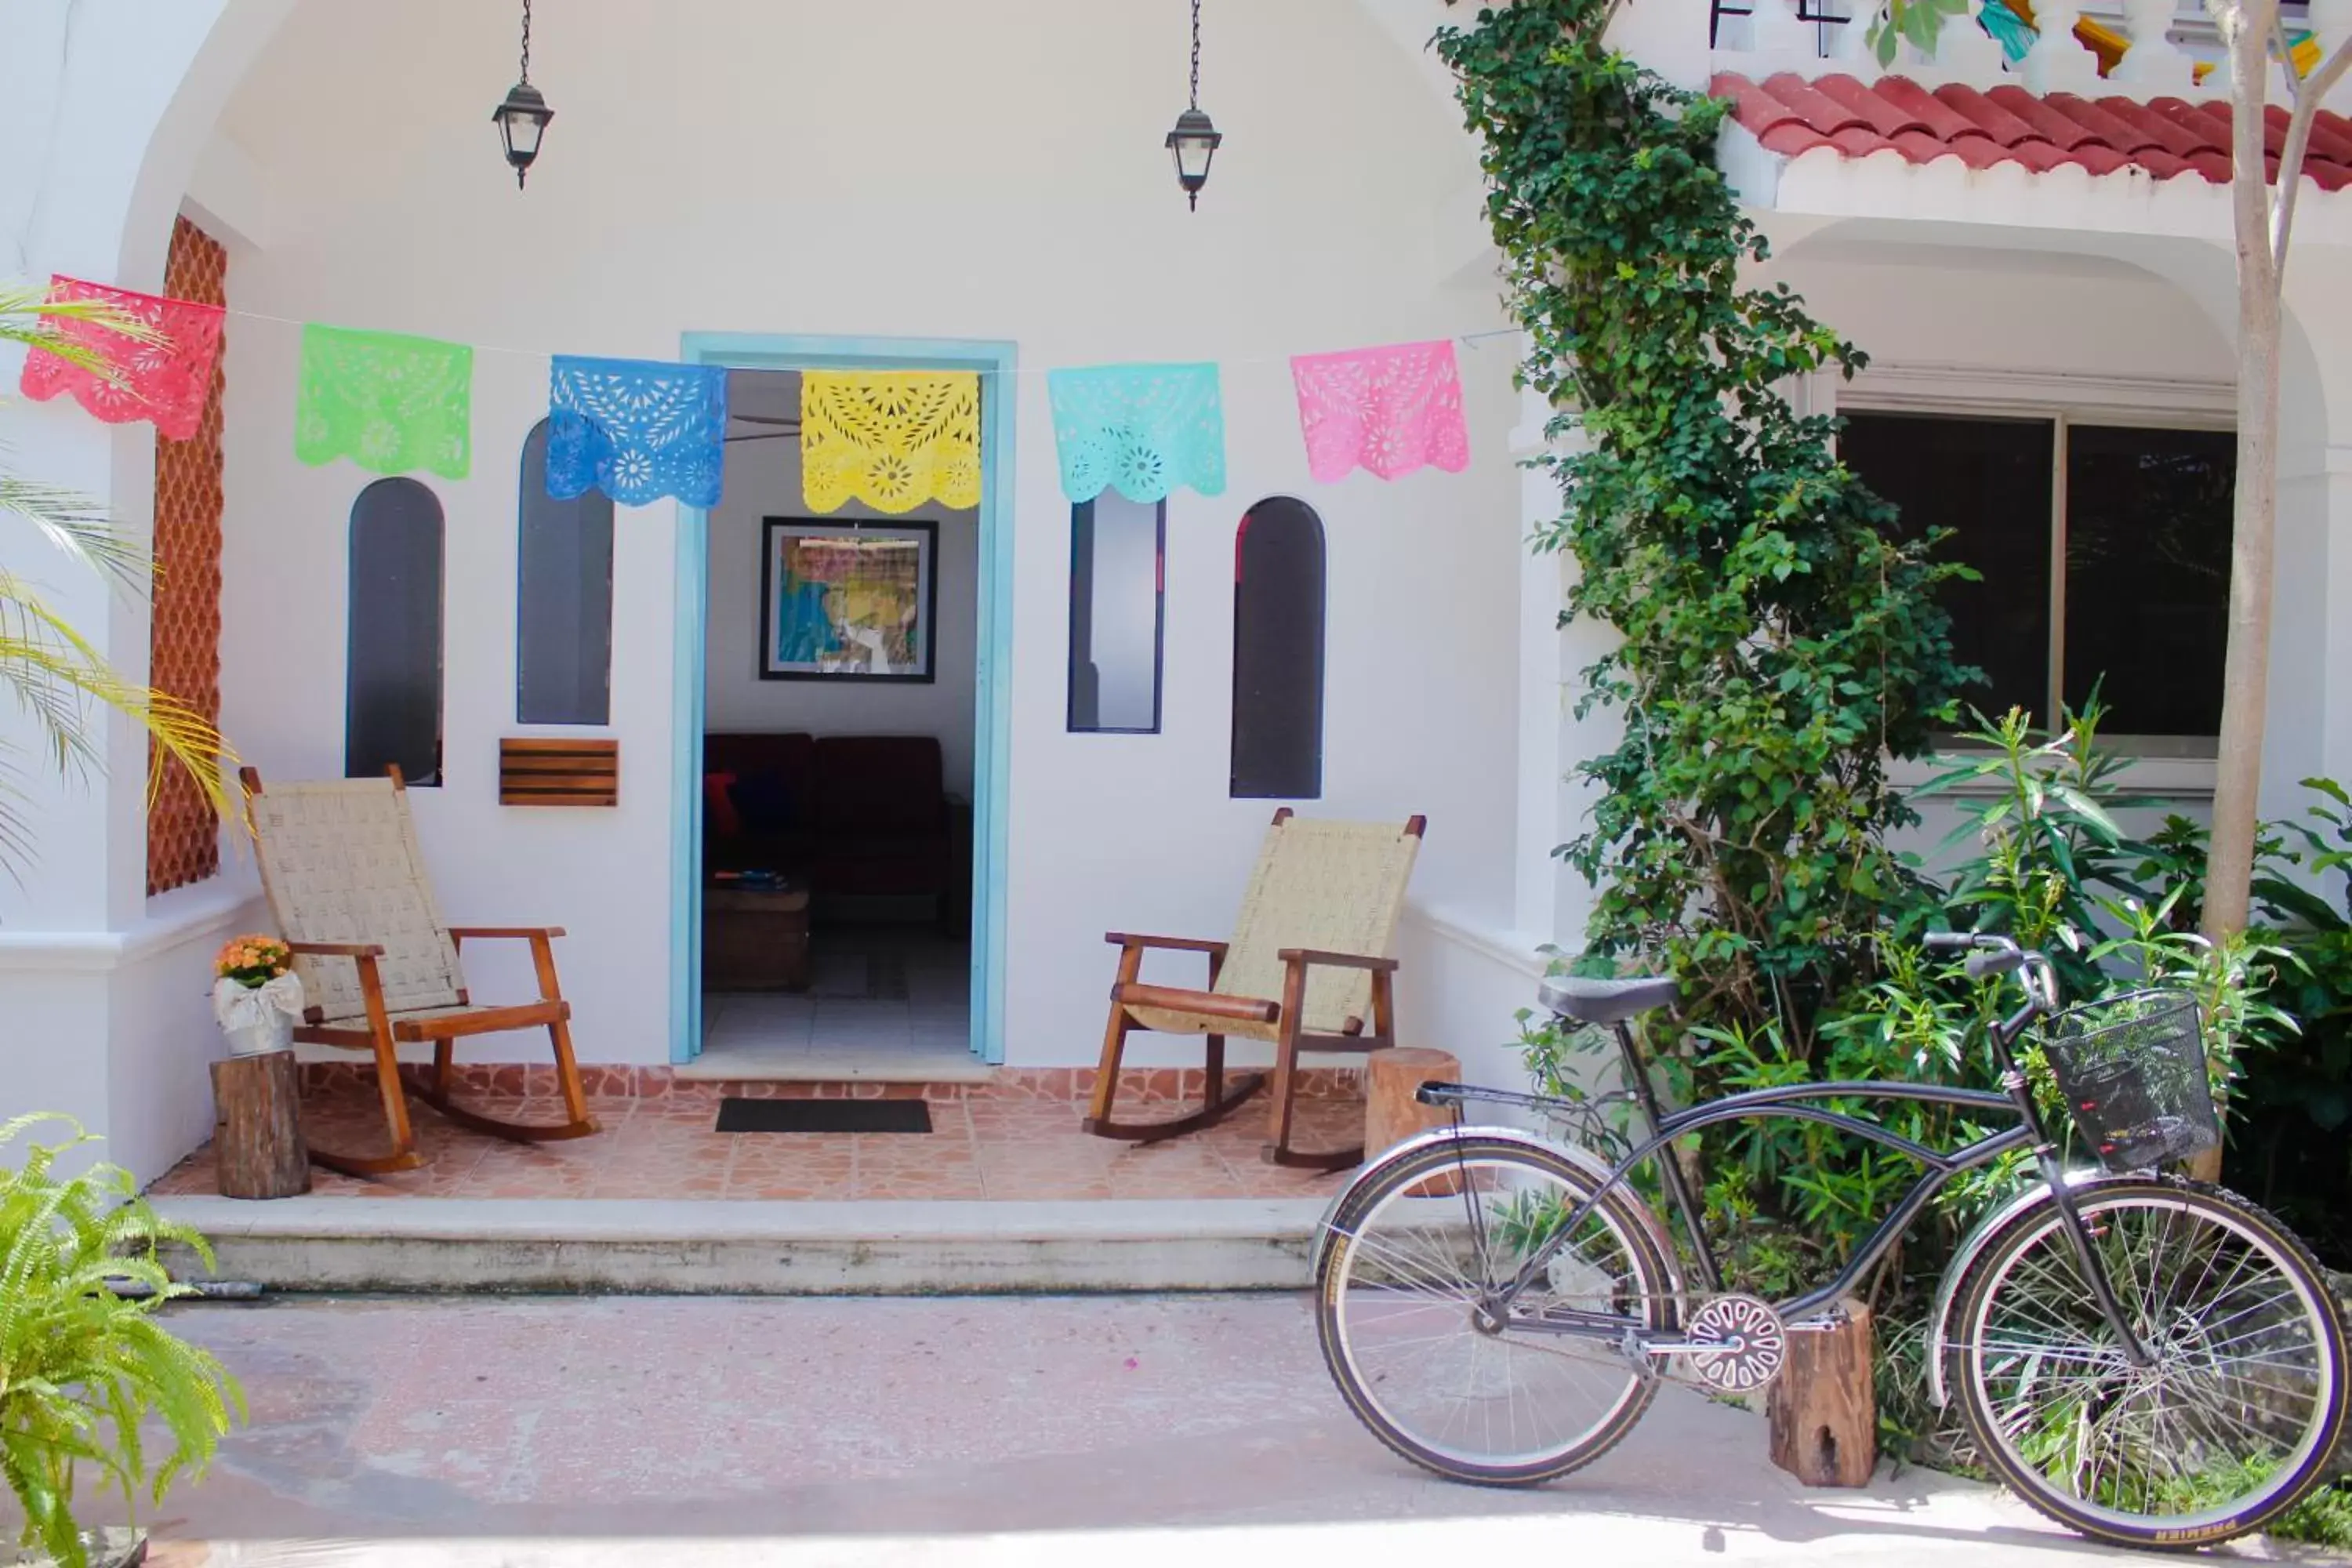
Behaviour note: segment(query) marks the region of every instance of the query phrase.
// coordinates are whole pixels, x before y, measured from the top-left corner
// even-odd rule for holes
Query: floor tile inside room
[[[687,1077],[713,1079],[870,1079],[943,1081],[987,1076],[971,1051],[969,942],[917,927],[819,928],[811,940],[811,984],[805,992],[707,992],[703,999],[704,1054],[684,1071]]]

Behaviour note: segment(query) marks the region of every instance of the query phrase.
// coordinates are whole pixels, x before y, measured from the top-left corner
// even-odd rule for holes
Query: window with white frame
[[[2096,690],[2106,710],[2101,734],[2141,754],[2210,755],[2219,723],[2225,646],[2235,441],[2228,429],[2144,424],[2058,414],[2008,416],[1846,409],[1841,453],[1849,468],[1901,510],[1904,531],[1950,530],[1942,552],[1972,567],[1977,579],[1949,582],[1943,591],[1958,658],[1988,677],[1966,700],[1990,717],[2019,706],[2045,721],[2061,701],[2078,710]]]

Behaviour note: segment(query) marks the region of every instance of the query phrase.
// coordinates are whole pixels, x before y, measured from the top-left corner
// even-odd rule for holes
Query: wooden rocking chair
[[[600,1131],[587,1109],[568,1030],[571,1005],[562,998],[551,944],[562,928],[450,928],[432,897],[399,769],[385,777],[283,785],[265,795],[258,773],[248,766],[240,773],[265,889],[274,918],[292,951],[309,1005],[295,1040],[372,1053],[392,1148],[383,1155],[360,1156],[310,1151],[314,1163],[350,1174],[367,1177],[421,1166],[395,1050],[400,1044],[431,1042],[435,1052],[431,1077],[411,1091],[446,1118],[474,1131],[528,1143],[575,1138]],[[549,1031],[568,1121],[551,1126],[515,1123],[477,1113],[453,1103],[454,1043],[458,1037],[543,1026]],[[472,1003],[459,964],[458,945],[467,939],[529,941],[541,992],[538,1000],[508,1006]]]
[[[1227,1089],[1224,1056],[1228,1034],[1263,1039],[1276,1045],[1271,1136],[1262,1153],[1270,1163],[1333,1171],[1360,1163],[1363,1147],[1307,1152],[1291,1145],[1301,1051],[1367,1053],[1394,1046],[1392,977],[1398,964],[1387,956],[1426,822],[1417,816],[1399,826],[1299,819],[1286,806],[1277,811],[1244,900],[1231,942],[1115,933],[1106,939],[1122,949],[1101,1061],[1085,1130],[1098,1136],[1140,1142],[1157,1142],[1222,1122],[1265,1084],[1265,1073],[1247,1072]],[[1113,1115],[1126,1035],[1134,1030],[1205,1036],[1205,1093],[1199,1110],[1154,1122],[1121,1122]],[[1205,953],[1210,984],[1199,991],[1145,984],[1138,978],[1144,952],[1156,949]]]

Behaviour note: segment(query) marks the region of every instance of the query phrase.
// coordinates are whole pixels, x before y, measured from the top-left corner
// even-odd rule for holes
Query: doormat
[[[715,1131],[723,1133],[766,1132],[836,1133],[928,1133],[933,1131],[928,1107],[922,1100],[726,1099],[722,1099]]]

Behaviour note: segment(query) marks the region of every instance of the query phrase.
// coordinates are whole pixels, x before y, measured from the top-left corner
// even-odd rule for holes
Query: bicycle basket
[[[2139,991],[2073,1008],[2054,1017],[2043,1031],[2044,1052],[2077,1125],[2111,1171],[2141,1170],[2199,1154],[2220,1144],[2221,1129],[2209,1083],[2200,1008],[2194,997],[2176,992]]]

